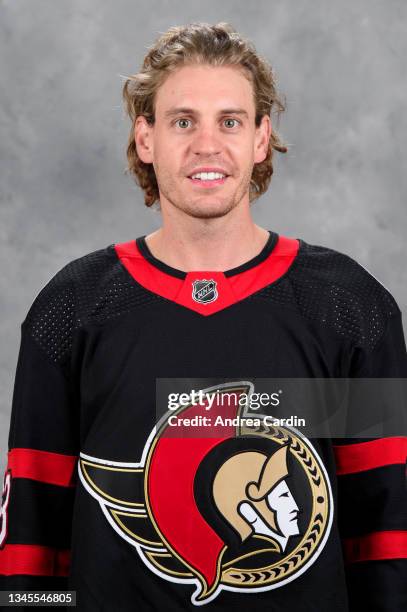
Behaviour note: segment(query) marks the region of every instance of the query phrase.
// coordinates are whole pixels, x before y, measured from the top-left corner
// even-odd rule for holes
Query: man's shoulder
[[[75,258],[70,260],[54,273],[48,284],[59,285],[70,284],[77,285],[83,283],[88,283],[94,277],[100,278],[103,274],[107,272],[117,263],[114,248],[114,243],[107,246],[87,252]]]
[[[69,261],[57,270],[46,283],[41,287],[34,300],[27,316],[32,315],[40,308],[42,302],[53,303],[58,310],[58,304],[63,303],[67,309],[76,301],[76,296],[81,289],[86,287],[89,292],[96,285],[101,283],[106,275],[115,263],[112,250],[114,245],[113,245],[88,252]]]
[[[304,315],[330,325],[340,334],[372,348],[383,332],[388,318],[400,312],[397,302],[388,288],[362,264],[349,254],[323,244],[314,244],[301,239],[297,260],[291,278],[297,302]]]
[[[112,319],[151,299],[147,291],[136,283],[126,272],[115,251],[115,243],[92,251],[71,260],[56,271],[49,281],[43,286],[35,297],[22,324],[23,328],[41,344],[48,354],[58,349],[58,354],[67,353],[71,347],[74,331],[89,323],[100,324]]]
[[[355,258],[345,252],[320,244],[313,244],[301,239],[301,246],[299,253],[297,275],[303,278],[307,284],[314,282],[321,288],[325,288],[333,298],[345,299],[349,302],[355,301],[361,306],[379,300],[383,302],[383,307],[387,308],[390,315],[399,310],[396,301],[392,294],[385,284]]]

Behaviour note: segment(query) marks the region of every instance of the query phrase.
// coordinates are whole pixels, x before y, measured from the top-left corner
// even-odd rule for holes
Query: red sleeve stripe
[[[336,471],[338,475],[354,473],[394,464],[404,464],[407,459],[407,437],[390,437],[361,443],[333,446],[334,450],[336,462]]]
[[[70,550],[60,550],[49,547],[37,545],[11,544],[7,544],[0,552],[0,575],[16,575],[57,576],[65,576],[69,575],[70,565]]]
[[[12,478],[27,478],[46,483],[69,487],[74,486],[76,477],[76,469],[75,471],[77,456],[66,455],[38,450],[22,448],[14,448],[8,452],[8,467],[12,472]]]
[[[354,538],[348,538],[343,540],[345,562],[350,563],[364,561],[378,560],[407,558],[407,531],[384,531],[380,532],[375,532],[362,537]]]

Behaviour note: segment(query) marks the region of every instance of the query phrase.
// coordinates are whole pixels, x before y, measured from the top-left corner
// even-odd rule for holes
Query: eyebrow
[[[173,108],[168,110],[164,113],[165,117],[171,117],[179,114],[200,115],[200,113],[191,108],[183,107]],[[244,109],[238,108],[227,108],[219,111],[218,114],[220,116],[227,114],[232,114],[243,115],[248,118],[248,113]]]

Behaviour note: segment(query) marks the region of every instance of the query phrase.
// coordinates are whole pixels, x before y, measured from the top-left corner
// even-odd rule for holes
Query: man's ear
[[[142,162],[147,163],[153,163],[153,142],[152,133],[153,127],[149,125],[145,117],[140,115],[136,119],[134,127],[134,136],[137,152],[138,155]]]
[[[270,117],[265,114],[262,118],[260,126],[256,128],[255,144],[254,157],[254,163],[261,163],[266,159],[267,155],[270,138],[272,129]]]

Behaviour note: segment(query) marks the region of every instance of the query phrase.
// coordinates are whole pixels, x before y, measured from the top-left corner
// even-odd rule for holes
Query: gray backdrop
[[[407,306],[407,275],[405,240],[407,225],[405,205],[407,188],[406,111],[407,3],[403,0],[343,0],[333,3],[325,0],[189,2],[182,1],[78,0],[1,0],[0,9],[1,105],[0,109],[1,149],[1,349],[0,466],[2,474],[5,464],[12,394],[20,337],[20,325],[39,290],[68,261],[113,242],[122,242],[156,229],[160,224],[159,213],[146,209],[139,188],[123,173],[129,124],[122,109],[120,75],[137,71],[149,44],[171,25],[198,21],[229,21],[254,42],[258,50],[270,60],[278,77],[278,87],[287,97],[287,110],[281,119],[279,131],[292,148],[286,156],[276,153],[275,172],[269,191],[253,206],[254,221],[277,232],[334,248],[353,256],[390,290],[405,314]]]

